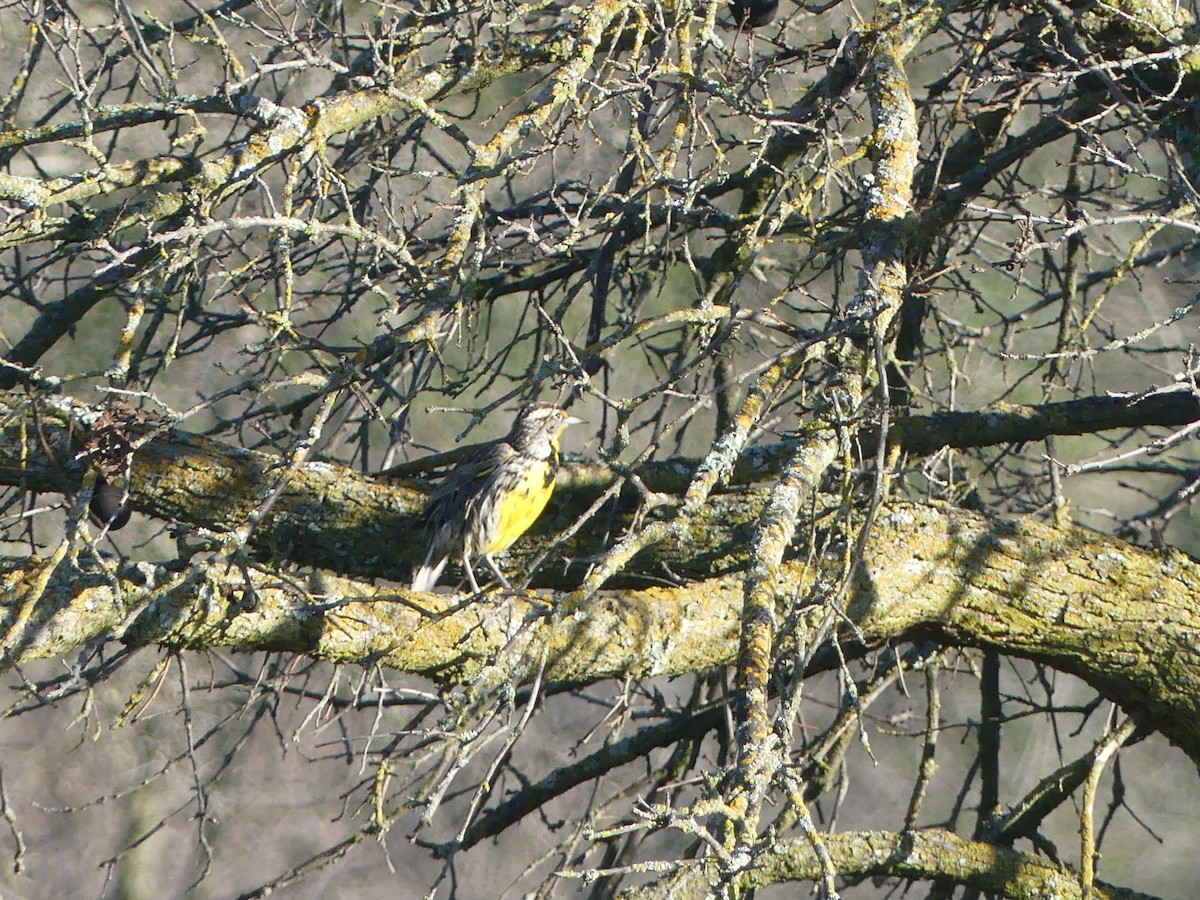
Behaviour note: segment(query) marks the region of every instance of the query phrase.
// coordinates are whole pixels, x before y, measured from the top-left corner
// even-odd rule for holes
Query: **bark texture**
[[[130,644],[290,651],[328,660],[379,663],[449,683],[472,684],[492,671],[522,674],[546,653],[545,677],[553,682],[672,675],[729,665],[736,655],[743,575],[731,574],[678,587],[606,592],[578,605],[559,605],[550,591],[465,603],[451,594],[423,594],[322,573],[292,579],[214,559],[202,581],[143,563],[106,571],[64,558],[61,562],[7,562],[0,578],[0,597],[5,613],[2,649],[6,666],[71,653],[91,643],[116,638]],[[1077,675],[1153,726],[1200,764],[1200,648],[1200,613],[1194,600],[1200,581],[1200,565],[1176,551],[1147,551],[1077,528],[994,522],[975,514],[936,505],[890,505],[879,514],[847,612],[869,643],[933,636],[949,644],[997,649]],[[777,605],[803,598],[815,572],[797,560],[784,563],[774,592]]]

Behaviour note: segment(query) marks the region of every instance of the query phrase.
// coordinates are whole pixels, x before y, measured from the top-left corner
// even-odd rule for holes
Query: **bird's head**
[[[516,418],[508,440],[513,447],[524,452],[533,452],[536,456],[539,448],[556,448],[558,440],[565,428],[573,424],[580,424],[583,420],[570,415],[566,410],[546,402],[533,402],[523,406]]]

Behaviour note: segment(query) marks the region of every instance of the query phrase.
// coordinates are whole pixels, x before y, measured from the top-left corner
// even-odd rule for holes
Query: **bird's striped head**
[[[519,412],[509,433],[507,441],[512,447],[520,452],[539,457],[546,457],[557,454],[558,441],[565,428],[573,424],[579,424],[582,420],[570,415],[560,407],[544,402],[533,402],[525,405]]]

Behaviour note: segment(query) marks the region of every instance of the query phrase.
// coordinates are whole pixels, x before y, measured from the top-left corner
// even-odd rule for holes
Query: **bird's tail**
[[[442,556],[438,559],[434,560],[435,551],[431,548],[423,563],[414,574],[412,582],[412,590],[428,592],[434,588],[441,573],[445,567],[449,558],[448,554]]]

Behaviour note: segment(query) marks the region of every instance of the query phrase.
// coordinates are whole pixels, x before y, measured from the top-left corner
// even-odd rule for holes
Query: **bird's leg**
[[[470,563],[469,555],[465,554],[462,558],[463,569],[473,593],[478,594],[482,592],[479,586]]]
[[[505,589],[511,591],[513,590],[512,586],[499,568],[497,564],[490,554],[484,556],[485,560],[491,569],[495,574]]]

